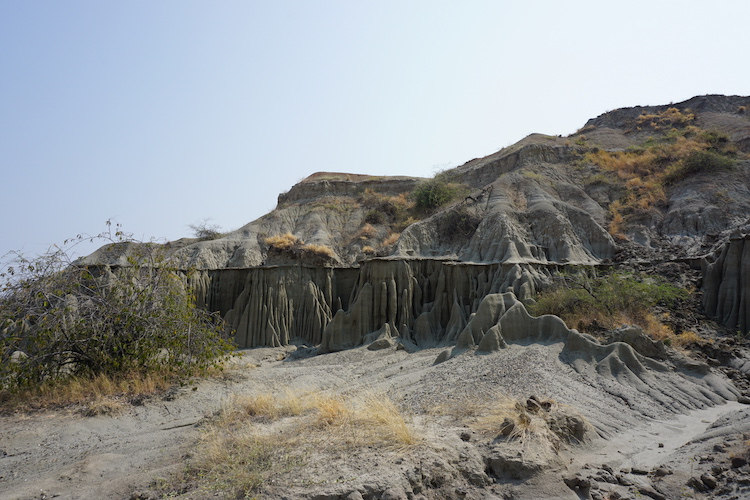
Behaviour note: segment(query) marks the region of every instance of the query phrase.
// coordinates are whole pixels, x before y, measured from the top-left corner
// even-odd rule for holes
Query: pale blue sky
[[[703,93],[750,95],[750,68],[748,64],[750,1],[492,1],[342,0],[294,1],[150,0],[146,1],[2,0],[0,4],[0,164],[2,171],[0,255],[14,248],[33,254],[78,233],[98,233],[112,217],[138,237],[175,239],[191,235],[187,225],[208,218],[225,229],[235,229],[273,209],[278,194],[315,171],[342,171],[375,175],[428,175],[493,152],[532,133],[570,134],[598,114],[617,107],[677,102]]]

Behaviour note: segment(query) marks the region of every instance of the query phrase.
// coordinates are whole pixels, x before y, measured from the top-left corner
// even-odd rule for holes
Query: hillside
[[[323,172],[313,174],[279,196],[277,209],[234,231],[209,239],[182,239],[163,246],[202,307],[220,313],[234,331],[237,345],[261,367],[220,388],[227,393],[269,394],[278,401],[290,391],[319,402],[324,395],[345,399],[371,393],[387,394],[420,438],[406,445],[353,444],[330,427],[309,421],[320,409],[280,416],[250,419],[255,439],[279,436],[272,449],[301,467],[273,471],[257,485],[238,493],[270,498],[364,499],[443,498],[683,498],[738,498],[749,494],[750,475],[746,402],[750,404],[750,356],[746,338],[750,327],[750,97],[699,96],[681,103],[613,110],[590,120],[568,137],[533,134],[505,149],[427,178]],[[103,247],[78,264],[115,267],[126,265],[133,244]],[[168,494],[200,499],[201,490],[189,481]],[[217,403],[201,400],[207,412],[218,412]],[[215,423],[216,413],[195,425]],[[302,428],[306,440],[291,440]],[[337,447],[339,437],[353,447]]]

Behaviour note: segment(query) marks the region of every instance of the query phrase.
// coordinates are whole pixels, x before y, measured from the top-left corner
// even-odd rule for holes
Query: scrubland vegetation
[[[636,121],[634,132],[654,132],[641,145],[621,151],[610,151],[594,148],[584,155],[582,163],[596,165],[608,175],[595,174],[595,178],[588,179],[587,184],[606,183],[622,188],[623,196],[609,205],[611,219],[609,230],[614,236],[623,240],[626,225],[628,221],[649,213],[665,204],[667,199],[666,191],[670,187],[699,172],[710,173],[730,169],[735,165],[738,151],[725,134],[713,131],[704,130],[695,125],[695,115],[687,111],[682,112],[675,108],[670,108],[660,114],[643,114]]]
[[[562,318],[569,327],[585,332],[594,334],[626,324],[633,324],[639,326],[654,338],[679,344],[694,340],[694,335],[689,332],[673,332],[665,323],[664,314],[668,315],[670,310],[674,310],[688,298],[689,291],[671,284],[658,276],[618,272],[598,273],[594,271],[581,271],[576,273],[560,274],[555,285],[539,294],[534,304],[528,308],[533,315],[553,314]],[[661,306],[661,311],[657,311],[657,306]]]
[[[173,383],[209,373],[219,368],[233,348],[221,319],[195,307],[183,273],[169,266],[164,257],[160,246],[134,241],[118,227],[110,227],[108,231],[94,238],[109,241],[105,251],[127,253],[127,264],[115,267],[79,265],[71,261],[70,247],[55,248],[41,257],[28,259],[18,253],[0,275],[4,280],[0,296],[0,395],[5,405],[41,406],[117,398],[126,399],[153,392]]]
[[[329,247],[324,245],[312,244],[305,244],[304,241],[290,233],[286,233],[281,235],[272,236],[265,239],[265,242],[271,252],[288,255],[294,258],[299,258],[310,257],[325,260],[330,260],[335,258],[335,252]]]

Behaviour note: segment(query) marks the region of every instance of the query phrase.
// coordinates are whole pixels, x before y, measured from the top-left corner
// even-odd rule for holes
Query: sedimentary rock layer
[[[704,293],[703,297],[704,307],[707,314],[716,318],[724,325],[730,328],[735,328],[744,335],[750,330],[750,235],[737,235],[732,238],[718,251],[716,260],[706,266],[704,273]]]
[[[287,266],[200,271],[191,275],[190,280],[199,306],[220,312],[236,332],[236,340],[240,347],[273,346],[284,345],[296,337],[312,344],[321,344],[321,351],[334,351],[361,345],[367,336],[388,324],[392,332],[416,346],[425,347],[454,342],[486,295],[510,290],[521,299],[531,298],[549,270],[521,264],[470,264],[428,259],[408,260],[376,259],[363,264],[361,268],[338,268]]]

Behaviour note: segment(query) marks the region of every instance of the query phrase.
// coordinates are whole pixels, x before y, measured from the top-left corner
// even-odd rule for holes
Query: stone
[[[700,492],[705,492],[709,491],[708,487],[699,479],[695,477],[691,477],[687,482],[687,485],[695,490],[695,491]]]
[[[708,473],[705,473],[700,476],[700,479],[706,487],[710,490],[712,490],[716,488],[718,483],[716,479],[712,474]]]

